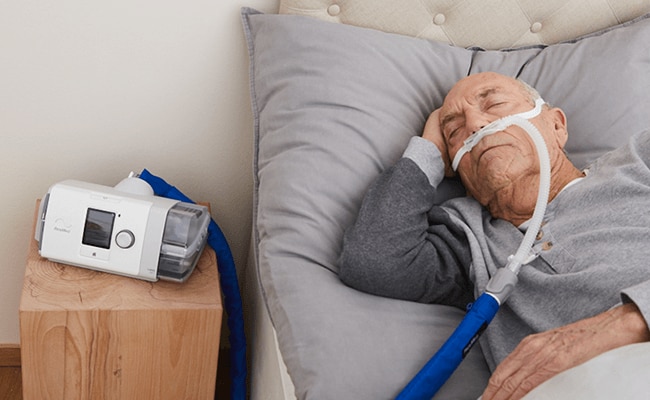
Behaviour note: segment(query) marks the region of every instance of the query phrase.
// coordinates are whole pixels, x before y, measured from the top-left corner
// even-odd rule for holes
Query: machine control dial
[[[135,237],[133,233],[129,230],[120,230],[122,231],[118,232],[115,238],[116,243],[120,248],[125,249],[132,247],[135,242]]]

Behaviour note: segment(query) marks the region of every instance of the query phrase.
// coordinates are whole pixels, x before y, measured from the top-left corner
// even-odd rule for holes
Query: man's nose
[[[466,127],[470,132],[474,133],[478,131],[484,127],[489,124],[490,121],[488,121],[487,116],[483,113],[477,110],[469,110],[471,111],[466,111],[465,120]]]

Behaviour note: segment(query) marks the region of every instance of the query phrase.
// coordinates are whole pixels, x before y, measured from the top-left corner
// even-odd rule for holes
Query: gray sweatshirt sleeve
[[[472,287],[466,273],[470,261],[467,240],[462,230],[453,224],[449,215],[443,208],[433,204],[436,190],[444,174],[442,159],[436,145],[416,136],[408,146],[403,158],[390,168],[371,186],[364,199],[355,224],[346,231],[340,261],[340,277],[347,285],[372,294],[421,302],[447,304],[464,308],[472,299]]]
[[[649,328],[650,328],[650,281],[646,281],[624,290],[621,295],[623,303],[634,303],[642,314]]]

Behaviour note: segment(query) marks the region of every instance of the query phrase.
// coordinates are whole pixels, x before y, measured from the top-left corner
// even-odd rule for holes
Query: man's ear
[[[562,109],[555,107],[548,110],[551,112],[551,116],[553,123],[556,139],[561,148],[565,148],[564,147],[568,139],[567,120],[566,116]]]

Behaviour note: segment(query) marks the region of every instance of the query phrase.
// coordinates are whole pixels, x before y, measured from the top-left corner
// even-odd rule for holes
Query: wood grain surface
[[[213,250],[206,247],[191,277],[183,284],[161,281],[151,282],[55,263],[40,257],[36,241],[32,240],[27,261],[20,307],[20,328],[24,399],[212,399],[214,394],[219,345],[222,308],[215,254]]]

